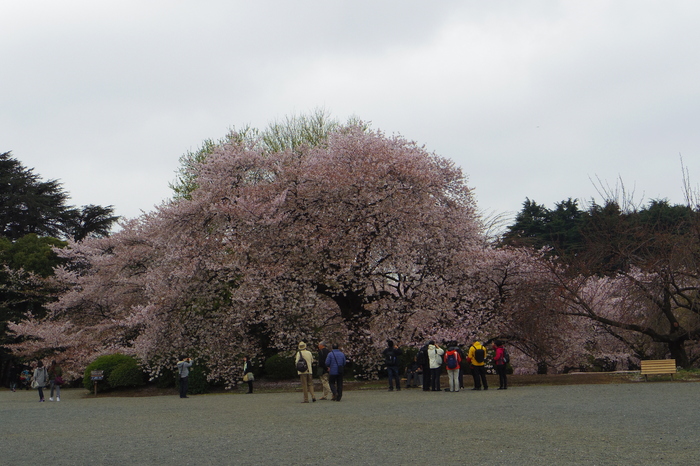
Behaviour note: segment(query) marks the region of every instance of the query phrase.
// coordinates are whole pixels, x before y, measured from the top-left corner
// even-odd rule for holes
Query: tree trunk
[[[317,286],[318,292],[330,298],[337,304],[348,331],[348,341],[345,349],[355,364],[355,375],[361,378],[369,379],[375,377],[376,371],[374,365],[375,355],[371,352],[373,348],[370,328],[371,312],[365,306],[365,302],[360,293],[349,291],[342,293],[333,292],[322,286]]]
[[[690,362],[682,339],[677,341],[673,341],[668,343],[668,347],[672,358],[676,360],[676,365],[686,369],[690,369]]]

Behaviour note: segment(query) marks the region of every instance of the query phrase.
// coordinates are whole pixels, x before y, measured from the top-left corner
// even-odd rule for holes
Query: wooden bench
[[[671,378],[673,381],[673,374],[677,373],[676,363],[675,359],[667,359],[663,360],[641,360],[641,374],[645,376],[645,381],[648,381],[648,375],[671,374]]]

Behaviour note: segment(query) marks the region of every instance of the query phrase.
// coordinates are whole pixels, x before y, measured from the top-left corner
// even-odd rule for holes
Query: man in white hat
[[[306,345],[303,341],[298,344],[298,351],[295,358],[295,362],[298,374],[300,377],[303,393],[303,403],[308,403],[308,393],[310,392],[313,403],[316,401],[314,394],[312,369],[313,357],[312,353],[306,349]],[[303,363],[299,361],[303,359]]]

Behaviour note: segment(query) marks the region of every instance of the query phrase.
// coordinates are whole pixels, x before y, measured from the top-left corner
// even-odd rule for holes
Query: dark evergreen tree
[[[33,173],[33,169],[27,169],[18,161],[10,157],[10,152],[0,154],[0,235],[15,240],[27,234],[32,233],[42,236],[48,236],[59,237],[63,231],[64,214],[67,208],[65,204],[68,196],[56,180],[41,181],[39,176]]]
[[[80,209],[71,209],[67,212],[64,226],[66,234],[77,242],[89,236],[100,237],[105,237],[109,235],[112,226],[120,217],[112,215],[114,210],[112,206],[105,207],[96,205],[87,205]]]
[[[55,297],[55,292],[46,278],[53,274],[54,267],[61,264],[52,247],[64,247],[67,243],[61,239],[81,240],[89,236],[103,237],[109,234],[111,227],[118,219],[113,213],[112,206],[105,207],[90,205],[78,208],[66,204],[69,197],[57,180],[43,181],[39,176],[12,157],[10,152],[0,153],[0,376],[9,359],[1,345],[8,343],[6,331],[7,323],[19,321],[28,311],[40,318],[45,312],[45,305]]]
[[[113,206],[104,207],[88,204],[81,209],[66,205],[69,196],[63,189],[61,184],[55,180],[44,181],[30,169],[26,168],[17,160],[11,157],[11,152],[0,153],[0,236],[14,241],[28,234],[80,240],[91,235],[100,237],[108,235],[112,226],[119,218],[113,215]]]
[[[578,206],[578,201],[570,199],[557,203],[555,210],[551,210],[528,199],[523,203],[523,208],[517,216],[514,224],[508,227],[508,231],[503,238],[503,243],[514,246],[525,246],[537,249],[548,247],[553,249],[553,253],[560,256],[571,254],[575,254],[582,249],[581,227],[585,221],[586,213],[580,210]]]

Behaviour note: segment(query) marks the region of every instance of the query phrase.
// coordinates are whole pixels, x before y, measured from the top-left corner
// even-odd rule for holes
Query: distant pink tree
[[[570,277],[561,273],[554,274],[563,306],[563,314],[585,321],[627,348],[629,356],[636,360],[648,358],[675,358],[679,366],[690,367],[700,356],[697,343],[700,336],[700,320],[697,305],[697,298],[700,287],[697,271],[680,268],[669,268],[660,263],[658,269],[644,271],[637,267],[631,267],[626,271],[610,276],[582,276]],[[620,359],[619,354],[610,357]]]
[[[473,305],[482,311],[469,314],[482,321],[468,326],[457,334],[472,335],[472,339],[500,339],[506,342],[511,349],[514,367],[523,373],[545,373],[590,368],[593,361],[613,363],[620,367],[627,366],[630,351],[600,323],[570,313],[567,302],[562,295],[562,285],[556,278],[564,276],[561,268],[546,250],[534,251],[524,248],[505,247],[496,249],[486,249],[478,266],[481,272],[475,276],[480,278],[483,291],[468,293],[469,298],[480,297],[489,299]]]

